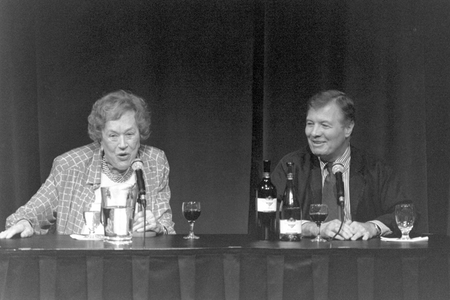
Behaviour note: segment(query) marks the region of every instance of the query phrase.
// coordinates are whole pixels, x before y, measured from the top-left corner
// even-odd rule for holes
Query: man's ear
[[[354,126],[354,121],[350,121],[345,127],[345,134],[346,138],[350,137],[352,133]]]

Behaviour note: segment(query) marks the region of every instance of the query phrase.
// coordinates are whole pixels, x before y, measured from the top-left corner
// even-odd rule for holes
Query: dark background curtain
[[[145,143],[162,149],[166,152],[171,168],[170,180],[173,214],[178,233],[187,232],[188,226],[181,213],[181,201],[202,200],[203,212],[196,225],[197,233],[246,233],[254,185],[260,178],[262,159],[271,159],[274,165],[284,155],[306,144],[304,133],[304,104],[309,97],[320,90],[334,88],[345,91],[356,100],[357,118],[352,143],[384,159],[396,169],[409,195],[421,211],[420,232],[446,233],[450,228],[449,215],[450,105],[448,100],[450,67],[450,1],[319,1],[275,0],[167,1],[64,1],[0,0],[0,173],[0,230],[4,227],[5,218],[31,197],[48,176],[54,158],[68,150],[89,143],[87,132],[87,117],[94,101],[109,92],[119,89],[129,90],[146,99],[152,111],[152,136]]]

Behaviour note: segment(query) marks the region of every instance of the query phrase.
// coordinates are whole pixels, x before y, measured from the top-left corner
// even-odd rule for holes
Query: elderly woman
[[[130,93],[123,91],[117,91],[107,95],[95,102],[88,118],[88,131],[93,143],[77,148],[57,157],[54,161],[50,175],[35,195],[6,220],[6,230],[0,233],[0,238],[10,238],[17,234],[23,237],[28,237],[34,234],[45,234],[54,226],[58,234],[85,233],[83,217],[83,206],[90,203],[99,211],[101,200],[100,187],[121,183],[126,183],[132,185],[136,183],[136,176],[130,164],[138,157],[143,163],[143,176],[145,181],[147,206],[145,227],[143,210],[136,214],[134,219],[133,232],[153,231],[157,234],[175,234],[170,205],[169,170],[168,161],[163,151],[153,147],[141,145],[141,140],[147,139],[150,134],[150,116],[144,100]]]

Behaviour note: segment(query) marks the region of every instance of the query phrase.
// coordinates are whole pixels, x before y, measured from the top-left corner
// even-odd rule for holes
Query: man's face
[[[135,120],[135,111],[128,111],[122,115],[120,119],[106,122],[105,127],[102,131],[102,137],[101,144],[103,148],[106,161],[113,166],[113,168],[121,172],[127,170],[131,163],[136,157],[140,144],[140,136],[138,127]]]
[[[305,133],[312,153],[320,157],[325,162],[333,161],[343,154],[349,143],[349,139],[353,129],[354,123],[352,122],[344,122],[344,117],[340,108],[333,102],[319,109],[310,108],[307,115],[306,122]]]

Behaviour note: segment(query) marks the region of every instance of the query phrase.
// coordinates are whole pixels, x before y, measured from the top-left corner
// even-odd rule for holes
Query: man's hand
[[[320,233],[323,238],[334,238],[338,240],[355,240],[359,239],[366,240],[376,236],[378,232],[376,227],[374,223],[368,222],[364,223],[353,221],[355,222],[348,221],[344,222],[340,231],[339,230],[341,223],[338,219],[336,219],[322,224],[320,228]],[[306,235],[310,235],[315,236],[318,234],[318,227],[312,222],[308,222],[303,225],[302,229]],[[339,234],[335,234],[339,231]]]
[[[368,222],[363,223],[354,221],[348,226],[352,229],[353,235],[350,240],[356,240],[360,238],[362,238],[362,240],[367,240],[377,235],[378,232],[376,227],[374,223]]]
[[[23,238],[32,236],[34,233],[34,231],[30,224],[27,220],[21,220],[14,225],[6,230],[2,232],[0,232],[0,239],[9,239],[18,234]]]
[[[337,218],[333,220],[322,224],[320,228],[322,237],[330,238],[334,238],[340,240],[347,240],[351,239],[354,234],[354,230],[351,227],[351,222],[347,221],[342,224],[342,228],[340,230],[341,224],[341,223]],[[340,233],[336,235],[337,231],[338,232]]]

